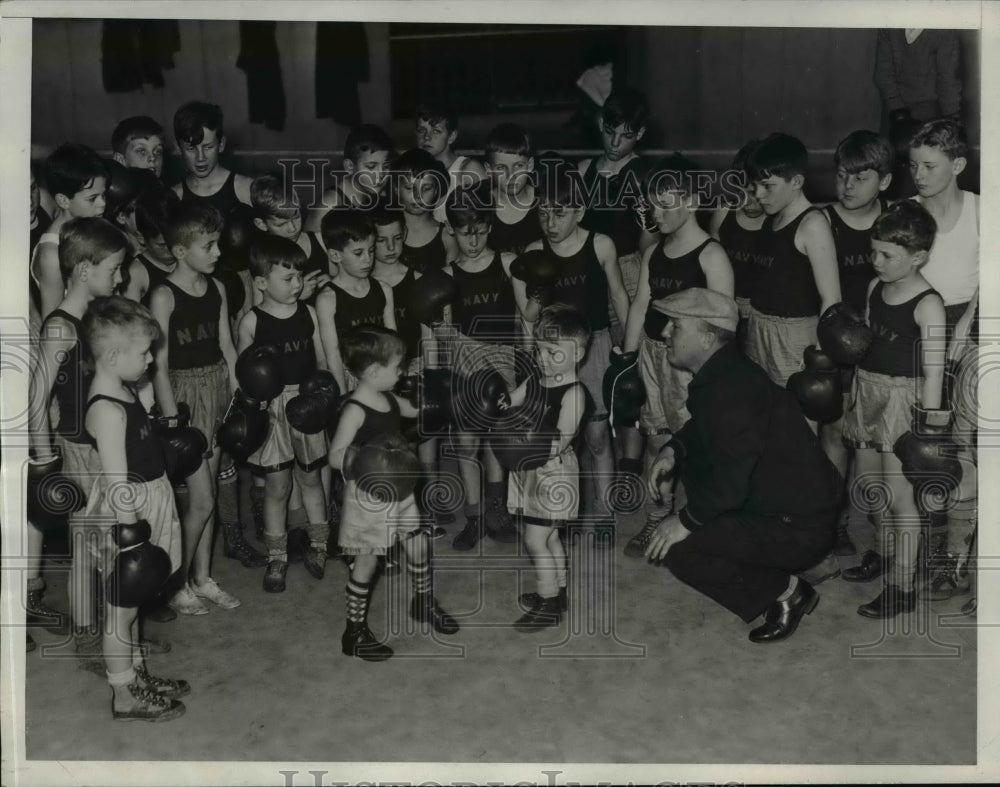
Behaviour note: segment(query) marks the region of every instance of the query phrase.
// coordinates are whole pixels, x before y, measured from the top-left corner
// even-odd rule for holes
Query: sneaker
[[[929,584],[929,598],[933,601],[945,601],[955,596],[964,595],[971,592],[971,580],[968,572],[959,570],[957,564],[957,558],[949,555],[947,561],[943,567],[938,569]]]
[[[144,663],[135,669],[139,685],[143,688],[155,692],[164,698],[175,699],[188,695],[191,687],[187,681],[165,678],[151,675]]]
[[[178,700],[164,697],[154,691],[141,687],[137,681],[127,686],[128,690],[133,700],[132,706],[125,710],[119,710],[114,707],[114,697],[112,703],[112,710],[114,721],[127,721],[138,720],[154,722],[168,721],[183,715],[186,709],[183,703]]]
[[[272,560],[268,563],[263,580],[263,591],[270,593],[280,593],[285,591],[286,587],[285,579],[288,567],[288,561]]]
[[[468,551],[476,547],[482,536],[481,529],[480,518],[475,516],[469,516],[467,520],[465,527],[454,539],[452,545],[455,550],[462,551]]]
[[[639,558],[643,557],[653,533],[658,525],[660,521],[653,520],[649,520],[640,531],[629,539],[623,551],[624,555],[631,558]]]
[[[27,591],[26,600],[26,625],[31,626],[38,626],[51,633],[64,636],[69,633],[69,620],[66,614],[48,606],[42,601],[43,590]]]
[[[213,578],[209,577],[204,583],[189,582],[189,586],[196,597],[206,599],[222,609],[233,609],[239,607],[241,603],[239,599],[221,589]]]
[[[311,576],[318,580],[324,579],[325,571],[325,567],[327,560],[327,553],[325,549],[321,547],[310,546],[306,551],[303,562],[306,569]]]
[[[183,615],[198,616],[208,614],[209,610],[199,599],[192,590],[189,585],[185,584],[168,602],[168,606],[176,612]]]

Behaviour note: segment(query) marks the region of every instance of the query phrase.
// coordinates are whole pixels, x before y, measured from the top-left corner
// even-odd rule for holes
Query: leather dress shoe
[[[841,577],[844,581],[853,582],[869,582],[883,575],[887,567],[888,560],[873,550],[869,550],[864,553],[860,565],[850,567],[841,571]]]
[[[917,595],[915,590],[904,592],[899,586],[890,584],[884,587],[882,592],[870,602],[859,606],[857,612],[862,616],[874,619],[882,619],[894,617],[899,614],[912,612],[915,608]]]
[[[800,578],[790,598],[784,601],[776,600],[767,609],[764,614],[764,624],[748,633],[750,641],[757,643],[776,642],[787,638],[794,633],[803,616],[811,613],[818,603],[819,595],[810,584]]]

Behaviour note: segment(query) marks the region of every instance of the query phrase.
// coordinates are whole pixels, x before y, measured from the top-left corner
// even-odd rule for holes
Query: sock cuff
[[[137,677],[134,666],[122,672],[114,673],[106,672],[109,685],[113,687],[119,687],[126,686],[134,682]]]

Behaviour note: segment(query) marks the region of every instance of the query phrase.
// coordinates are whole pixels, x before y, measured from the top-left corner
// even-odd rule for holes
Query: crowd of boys
[[[176,111],[172,133],[185,173],[172,187],[161,181],[168,135],[151,117],[128,117],[114,130],[111,161],[70,142],[53,151],[32,183],[31,314],[40,338],[32,384],[32,460],[41,467],[60,456],[62,476],[78,483],[87,506],[68,517],[73,551],[68,616],[45,605],[39,559],[28,580],[28,620],[71,632],[82,666],[108,679],[116,719],[166,720],[181,714],[188,683],[149,674],[144,655],[170,647],[141,637],[139,623],[241,606],[212,576],[212,536],[218,523],[226,555],[263,572],[263,591],[279,594],[296,559],[318,581],[333,554],[349,564],[343,653],[375,662],[393,654],[366,626],[369,599],[376,574],[407,564],[413,590],[412,616],[448,636],[460,628],[434,597],[431,544],[447,535],[453,550],[473,550],[485,535],[502,544],[522,543],[535,569],[537,590],[524,595],[516,630],[528,633],[558,625],[567,607],[566,527],[583,521],[595,527],[598,544],[620,543],[629,557],[664,557],[653,544],[664,518],[687,510],[684,485],[674,483],[646,502],[644,527],[627,540],[607,490],[617,475],[641,475],[692,416],[686,407],[693,370],[673,364],[683,333],[667,301],[691,290],[734,301],[732,321],[695,320],[719,344],[733,344],[782,388],[802,368],[825,312],[844,301],[864,316],[874,336],[870,352],[852,368],[842,368],[842,416],[809,425],[847,490],[883,482],[892,490],[884,509],[865,511],[878,536],[844,580],[882,582],[881,592],[858,613],[879,619],[909,613],[916,605],[919,546],[928,520],[944,527],[926,591],[934,601],[970,595],[977,514],[973,396],[978,332],[978,197],[956,185],[968,157],[964,130],[953,120],[931,120],[915,131],[905,148],[917,196],[891,206],[886,199],[896,152],[872,131],[854,131],[836,147],[836,203],[814,206],[804,192],[809,155],[801,141],[783,132],[743,144],[728,174],[736,192],[708,194],[698,164],[679,154],[652,162],[635,151],[649,123],[646,99],[634,89],[617,89],[596,115],[602,153],[580,163],[533,151],[528,131],[507,122],[491,131],[481,157],[456,154],[458,119],[444,107],[421,107],[412,148],[400,154],[384,130],[363,124],[347,135],[341,176],[319,205],[300,206],[293,190],[273,175],[249,178],[221,163],[227,142],[220,107],[195,100]],[[917,497],[892,446],[923,412],[950,412],[963,473],[943,506]],[[169,557],[170,579],[128,604],[108,580],[133,588],[123,568],[133,530]],[[827,561],[797,567],[813,584],[841,573],[835,557],[857,554],[846,530],[852,503],[878,495],[845,493],[839,519],[829,521]],[[445,456],[456,457],[465,496],[461,528],[430,492]],[[624,417],[607,386],[638,378],[645,401]],[[492,439],[498,424],[516,424],[514,447]],[[43,531],[29,521],[29,549],[41,556]],[[443,430],[425,428],[440,408],[451,410]]]

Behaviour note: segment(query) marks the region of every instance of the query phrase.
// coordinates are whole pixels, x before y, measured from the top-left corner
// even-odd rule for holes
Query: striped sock
[[[218,476],[218,485],[217,508],[219,521],[225,524],[240,524],[238,501],[237,478],[236,466],[231,465],[221,470]]]
[[[347,620],[352,623],[360,623],[365,622],[370,591],[370,583],[357,581],[349,578],[346,588],[346,608]]]
[[[418,595],[431,593],[432,585],[430,565],[429,561],[425,560],[418,563],[411,560],[408,564],[409,573],[411,578],[411,583],[414,593]]]

